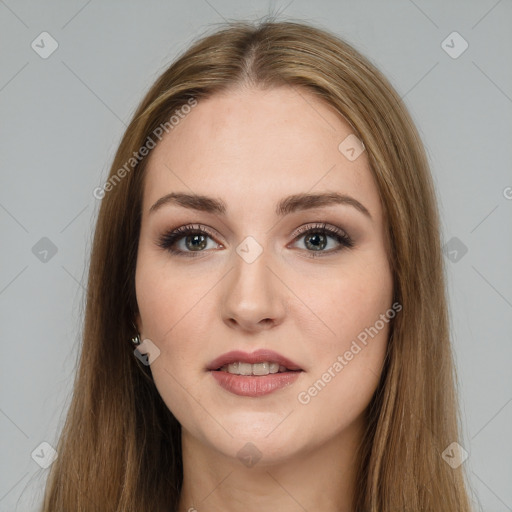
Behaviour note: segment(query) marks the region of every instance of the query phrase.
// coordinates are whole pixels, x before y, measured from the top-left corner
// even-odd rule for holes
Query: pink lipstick
[[[240,396],[257,397],[265,395],[286,387],[295,382],[304,370],[293,361],[271,350],[261,349],[251,353],[247,353],[240,351],[232,351],[219,356],[210,363],[207,368],[218,384],[226,390]]]

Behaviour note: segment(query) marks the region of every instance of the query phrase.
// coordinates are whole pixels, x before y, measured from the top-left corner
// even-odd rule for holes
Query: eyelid
[[[206,225],[199,223],[188,223],[165,231],[163,236],[174,234],[180,235],[180,234],[184,235],[188,234],[188,231],[195,231],[207,234],[209,236],[213,239],[222,239],[223,237],[214,229]]]
[[[333,231],[348,238],[350,238],[347,232],[343,229],[335,225],[330,224],[325,222],[314,222],[308,223],[303,225],[296,229],[292,236],[295,238],[311,230],[320,230]]]

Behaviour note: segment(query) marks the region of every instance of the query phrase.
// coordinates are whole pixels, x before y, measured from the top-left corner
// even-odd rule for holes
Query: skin
[[[356,453],[365,425],[363,414],[376,388],[382,370],[389,333],[388,323],[362,348],[306,405],[298,400],[299,393],[308,390],[349,348],[358,335],[391,308],[393,292],[384,214],[365,151],[352,162],[337,147],[354,130],[332,108],[306,90],[279,87],[264,91],[252,88],[240,88],[204,99],[158,144],[149,157],[143,195],[143,211],[136,272],[136,292],[139,309],[137,323],[142,339],[148,338],[161,351],[150,366],[158,392],[182,426],[184,481],[179,510],[218,511],[304,510],[353,511]],[[294,384],[262,397],[240,397],[221,388],[205,368],[215,357],[232,350],[252,351],[268,347],[296,362],[304,370]],[[157,244],[158,237],[170,230],[190,223],[203,225],[216,233],[197,257],[177,256]],[[329,192],[351,195],[368,209],[371,219],[349,204],[337,204],[294,212],[281,218],[273,211],[278,201],[289,194]],[[227,206],[226,217],[169,204],[149,214],[150,206],[169,192],[195,193],[223,199]],[[324,222],[342,229],[351,237],[355,246],[328,253],[341,245],[328,234],[324,255],[313,259],[304,234],[295,234],[298,227]],[[253,263],[246,262],[235,249],[250,234],[264,250]],[[262,456],[251,468],[236,455],[250,441]],[[191,253],[195,246],[182,237],[174,247]]]

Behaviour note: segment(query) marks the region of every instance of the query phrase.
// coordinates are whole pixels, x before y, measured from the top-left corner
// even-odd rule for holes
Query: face
[[[244,89],[216,95],[200,101],[161,141],[149,156],[143,194],[143,210],[136,271],[136,294],[139,308],[138,329],[155,356],[150,366],[158,392],[182,426],[183,439],[206,447],[232,458],[249,441],[262,453],[262,461],[272,462],[333,442],[359,422],[379,382],[392,318],[392,275],[387,256],[386,226],[379,195],[371,174],[365,150],[356,159],[358,148],[352,138],[340,145],[354,130],[330,107],[304,89],[300,93],[285,87],[268,90]],[[286,369],[301,368],[267,375],[231,375],[217,358],[231,351],[242,351],[248,358],[235,354],[230,360],[245,362],[227,369],[254,374]],[[255,361],[274,363],[251,365],[250,355],[260,350],[269,351]],[[195,200],[183,196],[159,200],[170,194],[195,195]]]

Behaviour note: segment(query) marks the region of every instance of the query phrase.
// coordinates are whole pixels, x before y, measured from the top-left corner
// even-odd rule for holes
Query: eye
[[[185,255],[191,257],[197,257],[208,245],[208,238],[212,239],[213,234],[200,225],[186,225],[161,235],[157,242],[159,246],[173,254],[178,255]],[[177,249],[174,246],[179,245],[182,240],[185,244],[185,248],[181,247]],[[221,244],[213,244],[221,247]]]
[[[304,239],[307,252],[309,257],[326,256],[340,251],[345,248],[352,248],[354,245],[353,240],[341,229],[335,226],[328,227],[325,223],[303,226],[297,230],[295,240]],[[326,251],[324,250],[328,243],[329,238],[334,239],[339,246]]]

